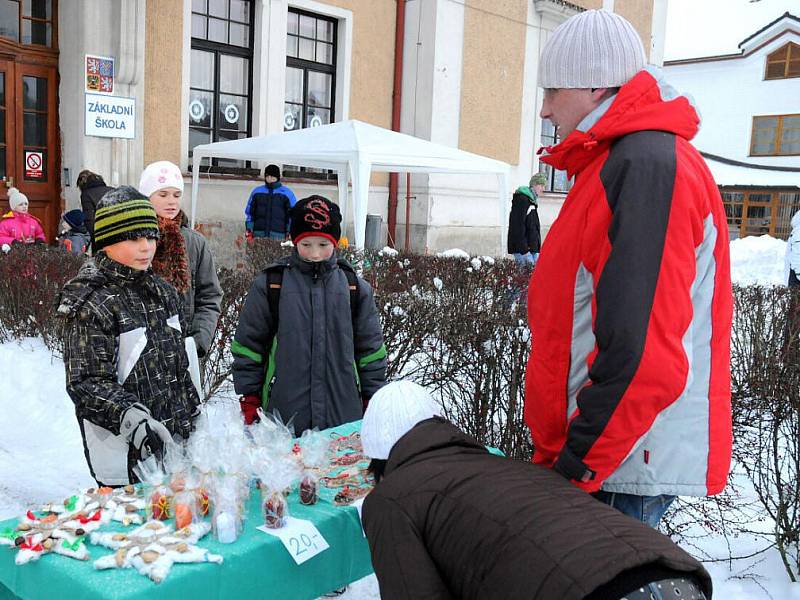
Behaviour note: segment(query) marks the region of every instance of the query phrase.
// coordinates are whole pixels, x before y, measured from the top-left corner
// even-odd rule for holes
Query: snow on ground
[[[0,363],[4,374],[0,397],[0,520],[24,514],[25,510],[33,505],[70,496],[79,488],[94,485],[85,461],[80,433],[72,402],[66,393],[64,365],[60,359],[53,358],[41,340],[29,338],[19,342],[0,344]]]
[[[94,485],[86,467],[80,435],[72,404],[64,389],[64,370],[62,361],[52,356],[39,339],[26,339],[0,345],[0,362],[4,373],[3,384],[0,388],[0,520],[20,515],[29,507],[68,496],[78,489]],[[776,550],[772,549],[753,558],[727,562],[707,562],[706,566],[714,580],[715,598],[730,600],[800,600],[800,584],[790,584]],[[783,284],[783,256],[786,242],[764,236],[731,242],[732,276],[736,283]],[[745,556],[764,548],[766,541],[754,535],[744,535],[728,540],[718,534],[700,539],[697,544],[704,555],[718,559],[728,557],[728,543],[734,555]],[[369,576],[349,586],[342,600],[373,600],[380,598],[375,577]],[[754,495],[752,487],[743,481],[739,481],[745,497]],[[463,258],[467,253],[455,250],[442,254]]]
[[[757,283],[765,285],[786,285],[788,276],[784,274],[784,260],[786,249],[786,242],[766,235],[757,237],[752,236],[735,240],[730,243],[731,273],[733,282],[742,285],[749,285]]]

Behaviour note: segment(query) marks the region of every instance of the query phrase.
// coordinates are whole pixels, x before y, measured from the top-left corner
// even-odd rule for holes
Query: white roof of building
[[[749,186],[782,187],[792,186],[800,188],[800,167],[795,171],[788,171],[768,170],[730,164],[716,160],[706,155],[705,159],[717,184],[721,186]]]

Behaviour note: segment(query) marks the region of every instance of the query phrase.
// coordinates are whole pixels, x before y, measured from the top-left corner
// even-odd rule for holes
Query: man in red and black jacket
[[[546,89],[541,116],[556,124],[563,142],[546,150],[541,160],[575,178],[574,185],[548,234],[529,288],[528,305],[533,344],[527,372],[525,416],[535,445],[534,462],[551,467],[578,486],[624,512],[656,526],[675,495],[702,496],[719,493],[726,485],[731,453],[730,376],[729,363],[732,304],[727,223],[717,186],[699,153],[689,142],[698,131],[699,115],[688,99],[664,83],[655,69],[644,69],[644,49],[633,27],[623,17],[604,11],[587,11],[569,19],[552,33],[540,59],[539,84]]]

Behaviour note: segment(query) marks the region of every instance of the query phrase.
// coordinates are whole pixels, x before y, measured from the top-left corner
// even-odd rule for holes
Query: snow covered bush
[[[55,316],[56,297],[65,283],[76,275],[85,258],[42,244],[13,244],[8,254],[0,253],[0,342],[27,337],[41,337],[50,350],[61,351],[60,321]]]
[[[732,381],[734,420],[734,456],[751,480],[760,503],[775,525],[772,540],[781,556],[785,568],[791,580],[796,582],[800,576],[800,290],[775,287],[750,286],[736,289],[735,302],[734,333],[732,343]]]

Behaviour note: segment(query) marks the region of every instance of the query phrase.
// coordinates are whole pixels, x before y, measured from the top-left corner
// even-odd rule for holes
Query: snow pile
[[[65,390],[65,371],[61,359],[53,358],[41,340],[31,338],[16,342],[0,344],[0,364],[5,365],[0,404],[0,513],[0,520],[20,515],[30,506],[67,497],[79,489],[95,485],[85,461],[79,426],[75,416],[74,406]]]
[[[761,284],[766,285],[786,285],[787,280],[784,273],[786,242],[767,235],[761,236],[751,236],[735,240],[730,243],[731,273],[733,283],[741,285]]]
[[[437,254],[438,257],[449,258],[454,258],[470,260],[470,255],[462,249],[455,248],[453,249],[449,249]]]

